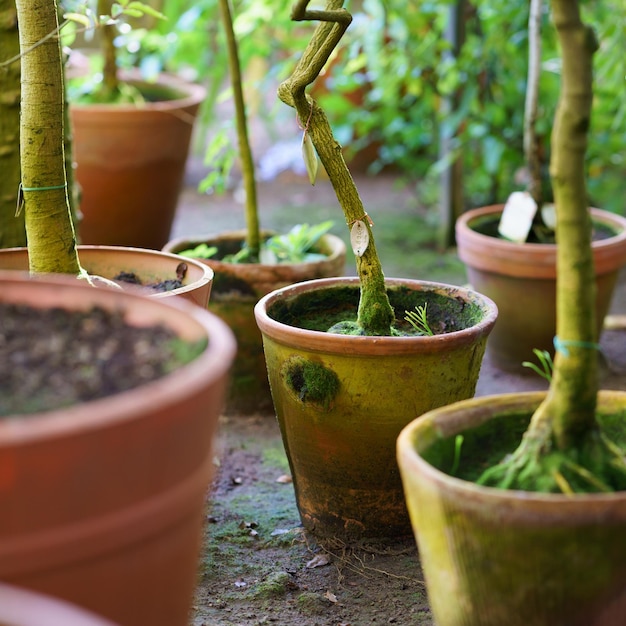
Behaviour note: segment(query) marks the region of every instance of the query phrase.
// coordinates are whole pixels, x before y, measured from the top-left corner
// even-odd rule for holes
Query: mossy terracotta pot
[[[556,264],[557,246],[553,244],[529,243],[514,243],[497,237],[497,228],[504,205],[493,205],[469,211],[461,215],[456,224],[456,237],[459,257],[466,265],[467,275],[472,288],[494,300],[499,310],[498,323],[488,341],[488,356],[498,367],[511,371],[525,371],[522,361],[536,361],[532,349],[546,350],[553,354],[553,341],[556,330]],[[592,243],[596,277],[596,317],[599,333],[608,310],[620,270],[626,263],[626,218],[593,208],[591,214],[596,230],[603,228],[608,236]]]
[[[489,299],[466,289],[441,284],[409,280],[387,279],[389,298],[399,320],[403,320],[406,311],[425,304],[433,319],[442,319],[450,332],[434,336],[390,337],[347,336],[324,332],[337,321],[355,319],[360,290],[357,277],[310,281],[272,292],[260,300],[254,311],[262,333],[272,395],[294,482],[297,504],[304,527],[318,535],[347,539],[409,535],[411,531],[395,457],[395,441],[401,429],[413,419],[432,408],[473,396],[487,339],[498,311]]]
[[[81,189],[80,211],[82,215],[78,228],[81,243],[149,248],[159,250],[168,241],[183,181],[194,122],[200,105],[206,95],[206,89],[173,76],[161,75],[156,83],[141,82],[137,73],[122,72],[121,77],[139,88],[147,101],[141,106],[129,104],[71,104],[70,110],[77,181]]]
[[[534,410],[545,396],[545,391],[480,397],[437,409],[410,423],[400,434],[397,444],[398,460],[435,623],[439,626],[614,626],[624,623],[626,612],[626,492],[568,496],[488,488],[448,475],[454,462],[456,435],[463,435],[459,466],[463,469],[469,460],[486,467],[516,448]],[[609,422],[622,445],[626,440],[626,392],[604,391],[599,393],[598,418]]]
[[[117,246],[91,246],[83,245],[78,247],[80,261],[85,270],[90,274],[112,279],[121,272],[134,273],[145,283],[152,283],[174,278],[182,259],[176,255],[152,250]],[[149,293],[150,297],[158,299],[178,296],[204,308],[208,305],[214,277],[213,270],[200,262],[190,259],[185,261],[186,267],[183,280],[183,286],[167,291]],[[0,270],[9,270],[28,271],[29,267],[28,252],[27,248],[0,248]],[[126,289],[132,290],[134,286],[130,283]]]
[[[340,276],[344,273],[346,246],[339,237],[329,234],[322,237],[315,251],[325,254],[327,258],[317,261],[297,264],[229,263],[219,260],[228,254],[234,254],[240,250],[245,239],[246,231],[232,231],[216,235],[211,235],[201,238],[179,238],[171,241],[163,249],[169,252],[177,253],[204,243],[219,248],[215,259],[196,259],[212,268],[215,274],[210,305],[210,310],[228,323],[237,338],[238,350],[232,372],[231,384],[226,406],[226,413],[273,413],[273,408],[263,350],[262,338],[254,316],[254,307],[260,298],[270,292],[291,284],[314,279]],[[274,233],[264,232],[262,236],[267,237]]]
[[[207,490],[214,470],[212,444],[227,387],[228,373],[235,351],[235,340],[228,326],[207,310],[176,297],[161,299],[105,288],[93,288],[83,281],[61,276],[30,277],[20,272],[0,272],[0,300],[42,308],[56,307],[87,311],[96,306],[122,313],[126,322],[137,325],[163,324],[185,340],[206,343],[205,349],[194,360],[154,381],[114,395],[65,408],[22,415],[12,415],[0,418],[0,581],[70,601],[123,626],[187,626],[196,583]]]

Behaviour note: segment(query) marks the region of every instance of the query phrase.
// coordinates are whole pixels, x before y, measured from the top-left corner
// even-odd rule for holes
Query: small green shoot
[[[416,306],[414,311],[405,311],[405,320],[408,321],[419,334],[425,336],[434,336],[435,333],[433,332],[427,319],[427,302],[422,306]]]
[[[551,355],[547,350],[541,350],[534,348],[533,352],[539,361],[539,365],[529,361],[522,362],[522,366],[527,367],[531,369],[549,382],[552,380],[553,362]]]
[[[453,464],[449,474],[454,477],[458,471],[460,463],[460,458],[462,445],[464,440],[463,435],[458,434],[460,435],[456,435],[454,445],[455,445],[454,454]]]
[[[295,225],[287,234],[273,236],[265,242],[261,254],[262,262],[270,264],[281,263],[294,263],[313,262],[327,258],[324,254],[311,252],[322,236],[328,232],[333,224],[331,220],[316,225],[302,224]]]
[[[259,262],[269,265],[278,264],[295,264],[319,261],[328,257],[324,254],[319,252],[311,252],[322,236],[328,232],[333,225],[333,221],[327,221],[317,225],[300,224],[293,227],[286,235],[275,235],[262,244]],[[195,258],[208,259],[214,257],[218,250],[216,246],[210,246],[206,243],[202,243],[194,247],[178,252],[179,255]],[[245,245],[237,253],[224,256],[221,260],[227,263],[255,263],[257,259],[252,258],[248,249]]]
[[[190,257],[191,258],[208,259],[212,257],[217,253],[218,249],[216,246],[210,246],[206,243],[202,243],[193,248],[186,249],[177,253],[182,256]]]

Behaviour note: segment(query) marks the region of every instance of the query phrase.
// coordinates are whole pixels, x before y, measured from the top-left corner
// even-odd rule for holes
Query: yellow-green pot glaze
[[[493,489],[450,476],[439,468],[449,471],[452,462],[455,435],[464,434],[460,465],[470,450],[481,451],[485,460],[499,439],[507,439],[504,452],[515,448],[533,412],[544,397],[544,391],[477,398],[437,409],[414,421],[403,430],[397,441],[398,461],[433,614],[437,626],[620,626],[626,619],[626,493],[569,496]],[[599,393],[598,418],[611,421],[617,433],[623,420],[626,432],[626,392],[604,391]]]
[[[439,308],[450,327],[454,317],[462,329],[430,337],[369,337],[338,335],[312,329],[320,312],[328,314],[321,327],[327,328],[340,319],[355,318],[359,292],[356,277],[310,281],[272,292],[260,300],[254,311],[262,333],[272,395],[294,481],[297,503],[304,526],[319,535],[349,538],[394,536],[411,532],[395,456],[395,441],[401,429],[414,418],[433,408],[473,396],[487,339],[498,312],[492,301],[466,289],[419,281],[388,279],[389,297],[399,319],[403,319],[406,310],[427,302],[431,314]]]

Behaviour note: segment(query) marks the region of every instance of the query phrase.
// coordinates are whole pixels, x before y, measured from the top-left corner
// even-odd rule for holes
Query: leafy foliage
[[[316,225],[302,224],[296,225],[286,234],[272,236],[262,244],[260,254],[260,262],[267,264],[293,264],[313,262],[327,258],[325,254],[314,251],[322,236],[328,232],[334,224],[331,220]],[[202,243],[195,247],[178,252],[180,255],[195,258],[213,258],[218,252],[218,247],[210,246],[206,243]],[[257,261],[251,257],[249,249],[244,245],[239,252],[225,256],[220,260],[230,263],[248,263]]]

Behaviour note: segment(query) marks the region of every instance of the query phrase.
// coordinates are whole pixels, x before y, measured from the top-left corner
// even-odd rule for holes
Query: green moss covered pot
[[[397,441],[398,460],[435,623],[439,626],[616,626],[624,623],[626,612],[626,493],[567,496],[487,488],[448,474],[454,462],[455,436],[463,434],[459,466],[463,472],[474,466],[477,472],[516,447],[545,391],[484,397],[460,402],[427,413],[404,428]],[[599,394],[598,417],[608,424],[617,443],[626,443],[626,392],[604,391]]]
[[[403,320],[406,311],[427,302],[429,314],[442,320],[452,332],[429,337],[373,337],[340,335],[324,332],[337,321],[356,318],[359,290],[358,278],[332,278],[305,282],[275,291],[261,299],[254,310],[262,335],[273,400],[294,481],[296,500],[304,527],[318,535],[348,539],[409,535],[411,530],[395,456],[395,441],[400,431],[412,419],[433,408],[473,396],[488,335],[495,322],[498,310],[489,299],[466,289],[422,281],[387,279],[388,293],[398,319]]]

